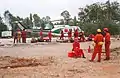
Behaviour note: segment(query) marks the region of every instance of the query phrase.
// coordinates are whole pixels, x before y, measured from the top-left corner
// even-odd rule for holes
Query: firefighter
[[[17,38],[17,32],[18,31],[14,32],[14,44],[16,42]]]
[[[96,56],[97,53],[98,55],[98,62],[101,62],[101,57],[102,47],[104,39],[103,35],[101,34],[101,30],[99,29],[97,29],[97,33],[94,39],[95,46],[94,47],[94,52],[93,52],[91,60],[90,59],[91,62],[94,61],[94,60]]]
[[[81,54],[84,59],[85,57],[82,49],[80,49],[80,43],[78,42],[78,38],[75,38],[73,43],[73,47],[72,51],[74,51],[77,58],[78,57],[80,56],[81,58]]]
[[[21,43],[21,34],[22,34],[19,28],[17,31],[17,44],[18,42]]]
[[[78,38],[79,32],[78,34],[78,29],[76,29],[74,33],[74,38]]]
[[[52,34],[51,29],[48,33],[48,37],[50,42],[51,42]]]
[[[72,29],[69,29],[68,34],[68,39],[70,40],[72,37]]]
[[[90,34],[88,37],[88,41],[93,41],[94,39],[94,34]]]
[[[64,40],[64,34],[62,28],[61,30],[61,34],[60,39]]]
[[[27,34],[25,30],[26,29],[23,29],[22,34],[22,43],[26,43],[26,34]]]
[[[43,40],[43,32],[41,28],[39,35],[40,35],[40,40]]]
[[[85,41],[84,32],[84,31],[83,31],[79,33],[80,39],[79,38],[80,42],[84,42]]]
[[[108,28],[104,28],[105,36],[105,46],[106,58],[105,60],[109,60],[110,58],[110,34]]]

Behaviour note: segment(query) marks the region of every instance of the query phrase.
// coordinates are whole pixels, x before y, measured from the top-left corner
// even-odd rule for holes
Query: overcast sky
[[[80,7],[84,7],[85,5],[94,3],[95,2],[104,2],[108,0],[0,0],[0,14],[2,15],[5,10],[8,10],[13,14],[17,16],[17,15],[21,17],[25,17],[29,16],[30,13],[37,13],[40,17],[49,16],[50,16],[53,21],[53,19],[57,19],[61,18],[60,15],[61,12],[65,10],[68,10],[72,16],[77,16],[78,11],[79,12],[78,8]],[[120,0],[109,0],[112,1],[116,1],[120,2]]]

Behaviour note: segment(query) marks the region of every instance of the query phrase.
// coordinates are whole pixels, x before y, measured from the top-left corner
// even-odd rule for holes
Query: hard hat
[[[104,31],[108,31],[108,28],[104,28]]]
[[[103,42],[99,42],[98,45],[103,45]]]
[[[101,32],[101,29],[97,29],[97,32]]]

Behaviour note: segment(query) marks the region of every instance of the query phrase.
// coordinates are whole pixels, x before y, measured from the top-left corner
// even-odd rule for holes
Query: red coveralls
[[[110,59],[110,33],[107,32],[105,36],[105,49],[106,55],[106,59]]]
[[[52,34],[50,30],[48,33],[48,37],[51,43]]]
[[[84,34],[83,32],[80,32],[80,41],[85,41]]]
[[[26,31],[22,31],[22,43],[26,43]]]
[[[79,48],[81,47],[80,46],[79,42],[74,42],[73,45],[73,51],[75,51],[76,56],[82,56],[80,55],[84,56],[83,50]]]
[[[78,30],[75,30],[74,34],[74,38],[78,38],[79,35]]]
[[[94,47],[94,50],[91,61],[95,61],[94,60],[96,56],[97,53],[98,55],[98,62],[102,61],[101,60],[101,55],[102,49],[102,45],[98,45],[99,42],[103,42],[104,40],[103,39],[103,35],[101,34],[97,34],[94,39],[95,44],[96,43]]]
[[[69,31],[68,34],[68,35],[69,40],[72,36],[72,31]]]
[[[42,31],[41,30],[39,34],[41,38],[43,35]]]
[[[41,30],[39,34],[40,35],[40,39],[43,40],[43,32]]]
[[[64,39],[64,35],[63,30],[61,30],[61,34],[60,39]]]

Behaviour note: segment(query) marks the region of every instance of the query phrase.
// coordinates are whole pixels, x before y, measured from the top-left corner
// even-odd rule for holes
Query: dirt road
[[[111,60],[109,61],[103,61],[104,57],[105,59],[105,54],[102,54],[102,62],[100,63],[96,62],[96,59],[95,62],[91,62],[87,61],[90,59],[92,53],[88,53],[86,49],[87,49],[89,45],[93,48],[92,43],[93,42],[89,42],[81,43],[81,48],[84,49],[85,55],[87,57],[86,59],[82,58],[75,59],[73,58],[69,58],[68,59],[67,54],[72,48],[72,44],[70,43],[58,43],[52,42],[54,43],[48,43],[26,44],[10,45],[2,46],[0,48],[0,55],[3,56],[10,56],[9,58],[7,57],[2,57],[0,60],[0,66],[2,67],[6,65],[9,67],[1,69],[0,67],[0,78],[119,78],[120,76],[120,48],[119,50],[120,45],[120,41],[113,40],[111,46],[112,49],[116,48],[117,50],[112,50],[113,51],[111,54]],[[10,67],[9,66],[11,62],[11,57],[13,62],[14,59],[15,61],[11,64],[15,64],[19,65],[21,64],[21,62],[19,64],[16,62],[19,62],[18,60],[16,61],[16,58],[13,57],[19,57],[19,59],[23,57],[28,58],[33,58],[40,59],[47,58],[46,60],[38,61],[41,64],[40,65],[34,66],[22,66],[14,68]],[[25,61],[23,62],[22,63],[23,64],[26,64],[26,62],[31,62],[29,65],[35,64],[37,62]],[[42,62],[47,62],[47,65],[41,65]],[[51,64],[51,56],[53,61]],[[10,43],[11,44],[11,41],[9,41]],[[117,47],[119,48],[117,49],[116,47]],[[8,59],[5,59],[6,58]]]

